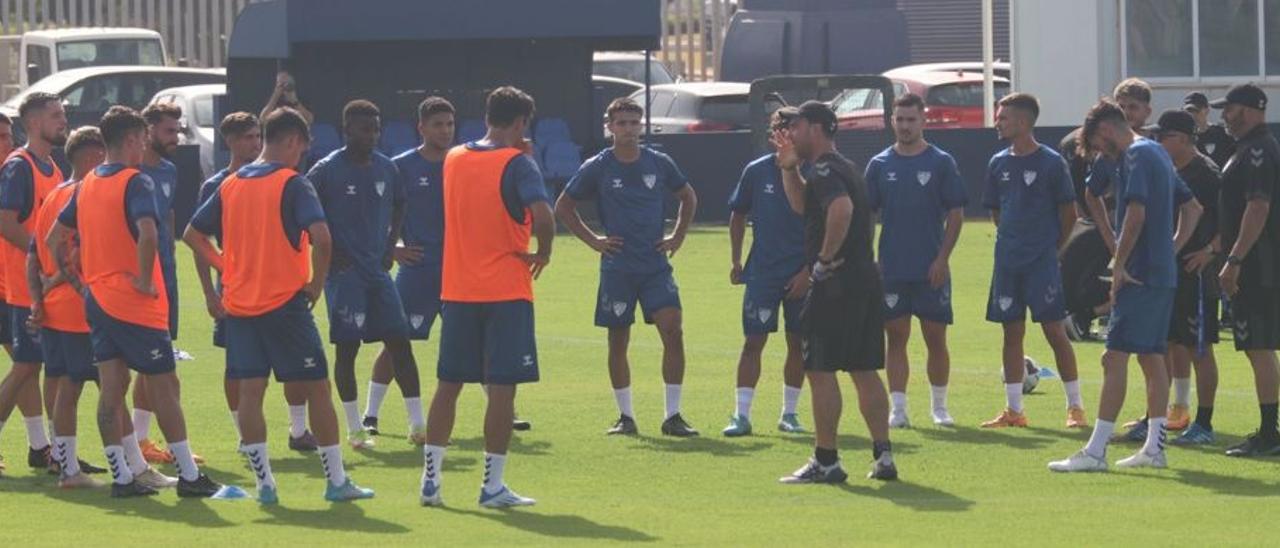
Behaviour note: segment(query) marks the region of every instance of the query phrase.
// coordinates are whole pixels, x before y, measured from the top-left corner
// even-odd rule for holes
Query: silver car
[[[221,84],[210,84],[170,88],[158,92],[150,103],[174,103],[182,109],[180,144],[194,144],[200,146],[200,163],[205,178],[217,171],[214,165],[214,142],[218,124],[214,112],[214,97],[226,94],[226,86]]]

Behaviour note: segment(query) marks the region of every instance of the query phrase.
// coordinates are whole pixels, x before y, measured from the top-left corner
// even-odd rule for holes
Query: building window
[[[1127,65],[1129,74],[1151,77],[1188,77],[1194,75],[1192,0],[1127,0],[1125,7],[1125,29],[1127,41]]]
[[[1280,76],[1280,0],[1121,0],[1123,58],[1126,74],[1139,77],[1180,79],[1193,78]]]
[[[1199,5],[1199,63],[1201,76],[1224,76],[1257,75],[1259,70],[1258,0],[1200,0]]]
[[[1266,74],[1271,75],[1280,75],[1280,0],[1265,0],[1264,7],[1265,22],[1264,27],[1264,36],[1271,37],[1265,42],[1266,58]]]

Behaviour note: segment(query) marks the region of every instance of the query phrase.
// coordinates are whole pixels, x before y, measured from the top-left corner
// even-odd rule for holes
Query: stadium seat
[[[387,123],[382,129],[379,147],[382,152],[389,156],[394,156],[418,146],[419,139],[413,126],[405,121],[396,120]]]
[[[312,141],[310,149],[310,156],[313,162],[324,157],[342,146],[342,141],[336,128],[330,124],[322,123],[316,123],[312,128]]]
[[[555,118],[544,118],[539,120],[534,129],[534,142],[546,145],[553,143],[572,142],[569,126],[563,119]]]
[[[568,179],[574,176],[580,168],[582,160],[580,147],[572,142],[557,142],[546,145],[543,161],[544,174],[547,179]]]
[[[483,121],[474,119],[468,119],[462,121],[458,127],[456,139],[458,143],[464,143],[482,139],[486,133],[486,127]]]

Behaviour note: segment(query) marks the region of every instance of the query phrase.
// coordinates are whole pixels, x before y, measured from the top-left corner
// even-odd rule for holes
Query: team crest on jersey
[[[1002,311],[1008,311],[1012,305],[1013,301],[1012,297],[1002,296],[998,298],[997,303],[999,307]]]
[[[615,189],[621,189],[623,186],[622,179],[620,178],[616,178],[612,179],[612,187]]]
[[[1036,171],[1026,170],[1023,175],[1024,182],[1028,186],[1032,185],[1035,181],[1038,175]]]
[[[888,182],[895,182],[897,181],[897,177],[896,172],[891,171],[886,173],[886,178]]]
[[[899,295],[894,293],[886,293],[884,299],[886,306],[891,309],[895,308],[900,299]]]
[[[932,173],[927,171],[917,172],[917,180],[921,186],[927,185],[931,179]]]
[[[657,180],[657,176],[654,174],[647,174],[643,176],[643,181],[646,187],[651,190],[655,187]]]
[[[347,190],[345,194],[353,196],[357,194],[356,189],[356,185],[346,185]]]
[[[414,329],[419,329],[423,324],[425,320],[425,316],[420,314],[415,314],[410,316],[410,323]]]
[[[352,315],[352,317],[355,324],[357,328],[363,328],[366,318],[365,313],[356,313]]]
[[[161,186],[162,192],[166,198],[170,197],[172,192],[172,188],[170,184],[164,182]]]
[[[383,181],[379,181],[375,183],[375,190],[379,196],[383,196],[385,191],[386,183]]]
[[[1216,143],[1206,143],[1205,146],[1205,150],[1207,154],[1212,155],[1216,149]]]
[[[771,317],[772,317],[773,311],[767,308],[762,308],[758,310],[758,318],[762,324],[767,324]]]

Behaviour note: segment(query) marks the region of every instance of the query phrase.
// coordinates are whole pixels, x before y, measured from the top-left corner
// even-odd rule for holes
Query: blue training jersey
[[[1118,182],[1116,208],[1116,217],[1120,233],[1117,237],[1122,239],[1127,208],[1130,203],[1143,204],[1146,218],[1125,267],[1130,275],[1148,287],[1173,288],[1177,286],[1177,262],[1173,247],[1173,236],[1175,219],[1175,197],[1190,195],[1190,190],[1177,174],[1169,156],[1162,146],[1147,138],[1138,138],[1126,151]]]
[[[1067,164],[1057,152],[1041,144],[1033,154],[1016,157],[1009,148],[998,152],[989,162],[983,204],[988,209],[999,210],[995,259],[997,264],[1007,267],[1024,266],[1056,250],[1061,233],[1059,206],[1075,202],[1074,192]]]
[[[879,255],[883,280],[895,282],[922,281],[928,279],[928,269],[941,250],[945,227],[945,218],[951,210],[964,207],[967,202],[966,188],[955,161],[950,155],[930,144],[923,152],[912,156],[901,155],[891,146],[868,162],[865,172],[870,207],[879,212],[882,225],[879,237]]]
[[[407,202],[406,214],[402,231],[402,240],[406,245],[423,247],[424,258],[420,263],[401,268],[413,268],[429,266],[439,269],[442,259],[444,231],[443,204],[443,161],[433,162],[424,158],[416,148],[396,156],[393,160],[398,169],[400,180]]]
[[[744,282],[760,281],[784,283],[804,266],[804,218],[793,210],[787,199],[775,154],[768,154],[750,163],[744,170],[737,185],[730,196],[729,206],[732,211],[749,215],[752,222],[752,242],[743,273]]]
[[[344,255],[365,280],[373,280],[384,275],[383,260],[386,255],[391,226],[393,204],[404,199],[397,169],[391,159],[374,150],[367,165],[355,165],[349,159],[346,147],[335,151],[318,162],[306,176],[318,193],[333,239],[335,255]]]

